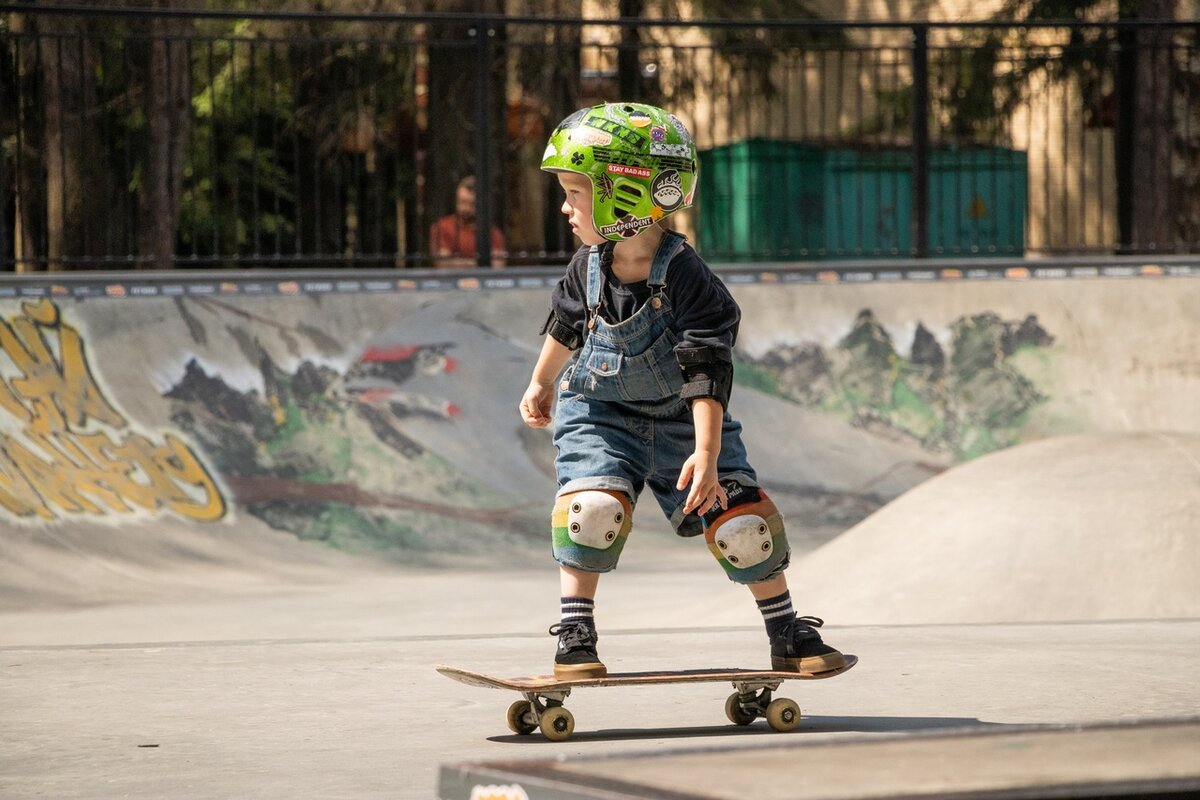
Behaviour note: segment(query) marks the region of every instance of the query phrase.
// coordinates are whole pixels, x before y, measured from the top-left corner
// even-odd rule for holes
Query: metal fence
[[[691,127],[701,151],[698,202],[678,223],[712,262],[1200,251],[1200,23],[1075,22],[944,24],[542,19],[503,17],[140,11],[0,5],[0,269],[439,266],[448,263],[431,252],[432,225],[453,212],[459,179],[475,176],[475,227],[462,227],[477,265],[559,263],[574,248],[555,184],[536,169],[547,137],[557,121],[585,103],[633,99],[667,106]]]

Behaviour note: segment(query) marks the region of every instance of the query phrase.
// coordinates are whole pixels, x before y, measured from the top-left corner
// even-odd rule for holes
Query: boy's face
[[[592,215],[593,191],[591,182],[586,176],[569,172],[558,172],[557,178],[565,193],[565,198],[560,210],[567,216],[574,234],[587,246],[602,244],[606,239],[595,230]]]

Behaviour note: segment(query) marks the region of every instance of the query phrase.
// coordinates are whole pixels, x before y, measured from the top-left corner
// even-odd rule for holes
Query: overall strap
[[[601,293],[603,281],[600,263],[600,245],[592,245],[589,251],[586,285],[587,329],[594,328],[601,301]]]
[[[671,261],[686,240],[685,236],[673,231],[666,231],[662,238],[654,256],[648,281],[648,285],[654,294],[660,293],[666,282],[666,274]]]

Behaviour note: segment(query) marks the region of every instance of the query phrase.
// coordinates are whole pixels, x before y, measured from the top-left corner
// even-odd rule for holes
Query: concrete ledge
[[[1014,726],[1003,729],[965,729],[924,733],[785,742],[764,747],[700,748],[656,754],[638,753],[591,758],[496,762],[442,767],[438,795],[441,800],[565,800],[635,798],[670,800],[840,800],[852,798],[1083,798],[1196,796],[1200,789],[1200,718],[1070,726]]]

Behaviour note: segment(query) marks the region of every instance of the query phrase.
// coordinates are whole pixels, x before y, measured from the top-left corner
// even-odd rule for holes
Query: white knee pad
[[[755,583],[771,577],[785,565],[790,553],[784,528],[782,516],[774,504],[761,490],[757,490],[753,501],[734,506],[721,514],[708,525],[705,536],[709,548],[733,581],[740,583]]]
[[[714,541],[723,558],[731,565],[740,569],[750,568],[769,559],[774,550],[771,532],[766,519],[754,513],[746,513],[728,519],[715,534]]]
[[[597,549],[608,549],[617,541],[618,537],[627,532],[630,518],[628,503],[621,494],[592,490],[564,495],[562,499],[566,508],[566,530],[568,538],[576,544]]]
[[[577,492],[569,492],[557,497],[552,516],[554,557],[561,563],[589,571],[608,571],[615,567],[625,540],[632,526],[632,506],[625,493],[609,490],[585,490]]]

